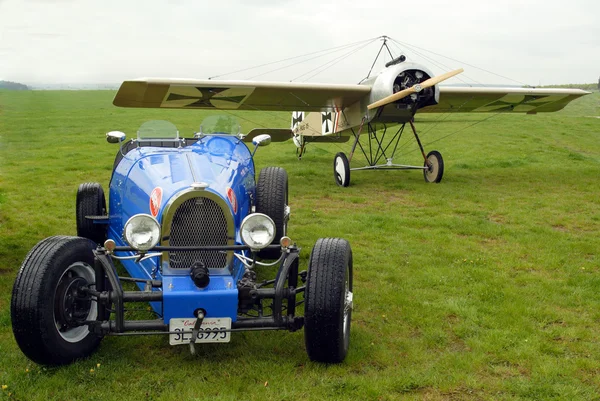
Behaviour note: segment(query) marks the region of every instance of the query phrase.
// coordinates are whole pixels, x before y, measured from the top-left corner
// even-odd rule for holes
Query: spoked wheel
[[[334,176],[336,183],[340,186],[344,187],[348,187],[350,182],[350,169],[349,162],[346,156],[343,152],[339,152],[335,155],[333,168],[334,172]]]
[[[104,192],[100,184],[96,183],[84,183],[79,186],[76,201],[76,212],[77,234],[78,236],[90,239],[99,244],[103,244],[106,239],[106,225],[100,224],[96,224],[91,220],[86,218],[86,216],[104,216],[106,213],[106,204]]]
[[[44,239],[33,248],[27,256],[18,273],[13,290],[11,304],[11,314],[13,330],[17,343],[26,356],[37,363],[51,365],[67,364],[77,359],[86,357],[93,354],[102,338],[91,332],[85,323],[97,319],[97,303],[81,289],[87,287],[94,287],[95,279],[93,250],[96,245],[88,239],[77,237],[56,236]]]
[[[439,152],[434,150],[435,151],[430,151],[427,155],[426,161],[424,165],[426,168],[423,172],[425,181],[432,183],[439,183],[442,179],[444,171],[444,164],[442,156]]]
[[[267,167],[262,169],[260,175],[256,188],[256,212],[265,214],[273,219],[276,229],[274,243],[278,244],[281,238],[287,234],[287,226],[290,215],[290,209],[288,205],[288,179],[286,171],[282,168],[278,167]],[[279,249],[263,249],[258,254],[261,258],[270,259],[275,259],[279,258],[281,253]]]
[[[346,240],[337,238],[326,238],[318,240],[313,249],[310,257],[305,294],[305,344],[309,358],[314,361],[329,363],[338,363],[343,361],[347,354],[349,346],[351,319],[353,304],[352,281],[352,253],[350,245]]]

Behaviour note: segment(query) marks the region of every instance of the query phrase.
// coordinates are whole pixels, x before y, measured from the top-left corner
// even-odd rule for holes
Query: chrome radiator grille
[[[172,216],[172,221],[170,226],[169,245],[174,246],[219,246],[228,244],[228,220],[225,215],[223,208],[215,201],[206,197],[192,197],[179,205]],[[207,268],[223,268],[227,266],[228,254],[223,251],[208,251],[204,252],[194,251],[170,251],[169,256],[170,268],[179,269],[189,268],[197,261],[203,262]]]

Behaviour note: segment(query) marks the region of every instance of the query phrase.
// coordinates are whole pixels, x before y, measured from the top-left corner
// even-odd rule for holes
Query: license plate
[[[218,330],[227,330],[231,329],[231,318],[205,318],[197,334],[196,343],[230,342],[230,332],[221,332]],[[192,338],[192,332],[197,319],[191,318],[174,318],[169,320],[169,331],[178,333],[169,335],[170,345],[182,345],[189,344]]]

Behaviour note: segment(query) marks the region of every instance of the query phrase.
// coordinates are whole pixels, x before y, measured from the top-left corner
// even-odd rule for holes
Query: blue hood
[[[131,216],[141,213],[154,215],[162,224],[162,213],[166,204],[181,191],[191,188],[191,184],[201,182],[209,185],[206,189],[220,196],[229,206],[237,228],[244,217],[250,212],[255,191],[254,166],[250,151],[242,141],[232,136],[207,136],[188,146],[181,148],[171,148],[147,146],[135,148],[126,154],[115,169],[110,185],[110,202],[109,206],[111,237],[121,238],[122,230],[125,223]]]

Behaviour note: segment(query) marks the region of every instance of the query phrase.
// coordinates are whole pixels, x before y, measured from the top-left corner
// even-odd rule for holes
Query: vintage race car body
[[[322,362],[341,362],[347,354],[352,306],[352,253],[347,241],[337,238],[319,239],[313,249],[307,270],[299,270],[299,249],[286,234],[289,216],[287,172],[277,167],[263,168],[257,181],[253,158],[258,146],[269,145],[271,137],[259,134],[241,135],[237,123],[228,118],[216,117],[201,124],[200,131],[189,138],[182,138],[173,124],[163,121],[143,123],[136,138],[126,142],[124,132],[107,132],[107,141],[121,145],[115,159],[106,203],[104,191],[97,182],[79,185],[76,202],[77,236],[57,236],[44,239],[30,251],[17,275],[11,301],[11,315],[15,337],[22,351],[33,361],[44,364],[65,364],[92,354],[104,336],[155,333],[168,335],[170,345],[188,345],[194,353],[196,344],[206,342],[229,342],[238,330],[305,330],[305,345],[310,359]],[[149,302],[156,318],[147,320],[126,318],[129,303]],[[258,278],[258,273],[265,265],[279,268],[274,279]],[[118,262],[127,270],[128,277],[118,276]],[[126,290],[127,282],[136,284],[139,291]],[[302,303],[304,314],[295,313]],[[252,140],[252,151],[244,141]]]
[[[252,201],[255,197],[255,170],[251,152],[239,137],[224,135],[214,135],[204,137],[175,150],[171,147],[144,146],[130,149],[117,164],[110,182],[108,238],[113,239],[117,245],[128,246],[122,236],[124,226],[128,219],[137,214],[143,213],[150,214],[162,223],[162,246],[223,245],[243,244],[238,231],[243,219],[251,212]],[[178,255],[167,252],[161,257],[150,258],[138,263],[133,260],[123,260],[122,263],[133,277],[156,278],[163,281],[163,295],[162,310],[157,310],[167,322],[172,318],[193,317],[194,307],[185,309],[183,305],[206,304],[206,317],[229,317],[235,322],[237,317],[238,295],[237,282],[242,279],[245,270],[243,264],[232,256],[233,252],[212,251],[207,254],[190,252]],[[198,288],[189,278],[189,267],[197,260],[205,262],[210,272],[210,284],[205,288]],[[194,232],[201,225],[206,233],[201,235]]]

